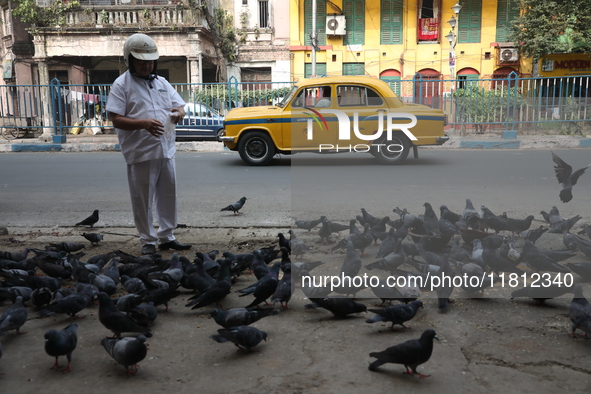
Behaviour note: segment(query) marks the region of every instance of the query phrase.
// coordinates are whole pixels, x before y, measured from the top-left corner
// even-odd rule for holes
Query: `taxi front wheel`
[[[250,165],[268,165],[271,161],[275,153],[275,147],[273,142],[269,135],[263,132],[249,132],[240,138],[238,144],[238,151],[243,161]]]
[[[373,143],[370,152],[380,164],[387,164],[391,165],[403,163],[408,155],[410,150],[411,144],[407,137],[398,132],[392,135],[392,140],[387,140],[384,138],[380,139]]]

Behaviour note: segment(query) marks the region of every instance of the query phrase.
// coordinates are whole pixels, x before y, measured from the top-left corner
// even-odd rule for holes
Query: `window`
[[[326,63],[316,63],[316,76],[325,76],[326,74]],[[305,66],[305,73],[304,78],[308,78],[312,77],[312,64],[310,63],[306,63]]]
[[[511,33],[511,27],[519,16],[519,2],[515,0],[499,0],[498,3],[497,14],[496,37],[496,42],[507,42],[508,38],[507,38]]]
[[[480,41],[482,10],[482,0],[464,0],[462,3],[462,8],[458,17],[458,43],[479,43]]]
[[[380,28],[381,44],[402,44],[403,25],[402,22],[403,7],[401,1],[391,0],[381,0],[381,23]]]
[[[401,77],[399,76],[384,76],[380,77],[380,79],[387,83],[395,94],[400,97],[401,81]]]
[[[269,27],[269,4],[268,0],[259,0],[259,27],[261,28],[265,28]]]
[[[3,32],[5,36],[13,35],[12,34],[12,24],[11,13],[11,9],[4,9],[3,12]]]
[[[457,89],[465,89],[471,87],[478,87],[478,80],[479,76],[476,74],[465,74],[461,75],[457,75]]]
[[[316,29],[318,41],[318,45],[326,45],[326,32],[325,28],[326,20],[326,0],[317,0],[316,21]],[[304,41],[305,45],[311,45],[312,17],[312,0],[305,0],[304,19],[305,17],[304,30]]]
[[[331,90],[330,86],[317,86],[302,89],[292,103],[292,107],[330,107],[331,97]]]
[[[342,70],[342,75],[365,75],[365,70],[364,63],[343,63]]]
[[[342,107],[349,106],[377,106],[383,104],[383,99],[372,89],[362,86],[340,85],[337,88],[338,105]]]
[[[346,18],[346,35],[343,42],[346,45],[360,45],[364,44],[365,23],[365,4],[364,0],[343,0],[343,7]]]
[[[417,34],[419,42],[437,42],[439,38],[439,18],[440,0],[423,0],[419,2],[417,28],[418,30]]]
[[[248,4],[248,0],[242,0],[242,4],[243,6],[247,6]]]

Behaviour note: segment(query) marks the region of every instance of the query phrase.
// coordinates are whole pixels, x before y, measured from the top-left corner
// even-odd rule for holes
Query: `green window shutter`
[[[364,63],[343,63],[342,74],[345,75],[365,75],[365,67]]]
[[[318,38],[318,45],[326,45],[326,0],[317,0],[317,6],[316,27]],[[306,0],[304,6],[304,41],[305,45],[311,45],[311,40],[310,36],[312,29],[312,0]]]
[[[380,28],[381,44],[401,44],[403,31],[402,20],[402,2],[394,0],[381,0],[381,24]]]
[[[364,24],[365,7],[364,0],[343,0],[343,8],[346,19],[346,35],[344,39],[344,45],[360,44],[364,44],[365,27]]]
[[[499,0],[498,3],[497,17],[496,32],[496,42],[505,42],[509,39],[506,38],[512,33],[510,28],[519,16],[520,9],[519,8],[519,2],[515,0]]]
[[[383,76],[385,77],[380,77],[380,79],[387,83],[395,94],[400,97],[401,81],[401,77],[399,76]]]
[[[316,66],[316,76],[322,76],[326,75],[326,63],[317,63]],[[305,73],[304,77],[309,79],[312,75],[312,64],[310,63],[306,63],[305,66]]]
[[[459,14],[458,33],[458,42],[463,43],[480,43],[482,11],[482,0],[464,0],[462,3],[462,8]]]

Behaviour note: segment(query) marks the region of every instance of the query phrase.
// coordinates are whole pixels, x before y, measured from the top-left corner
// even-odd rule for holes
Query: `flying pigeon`
[[[420,378],[425,378],[431,376],[421,374],[416,370],[418,366],[428,361],[432,355],[433,345],[433,339],[439,339],[434,330],[430,329],[423,332],[419,339],[413,339],[388,348],[380,352],[373,352],[368,355],[378,359],[369,365],[369,371],[375,371],[380,366],[386,363],[390,363],[403,364],[406,369],[405,374],[413,375],[418,374]]]
[[[72,353],[75,349],[77,344],[77,330],[78,326],[76,323],[72,323],[60,331],[57,331],[53,329],[47,330],[44,336],[45,340],[45,350],[47,354],[55,358],[55,363],[51,369],[58,368],[60,367],[58,360],[59,356],[66,356],[68,361],[67,367],[65,368],[63,372],[71,372],[71,367]]]
[[[246,197],[241,197],[238,201],[223,208],[219,211],[232,211],[236,216],[236,214],[240,214],[240,210],[243,206],[247,199]]]
[[[240,349],[250,351],[264,339],[266,342],[267,333],[251,326],[243,325],[227,329],[218,329],[218,335],[212,335],[211,338],[220,343],[231,341]]]
[[[132,337],[125,337],[121,339],[116,339],[106,337],[101,340],[101,344],[113,359],[126,368],[128,374],[133,375],[137,373],[139,368],[138,363],[144,359],[147,354],[146,338],[144,335],[140,335],[136,338]]]
[[[92,214],[90,216],[83,220],[75,224],[75,226],[88,226],[92,227],[98,222],[99,218],[99,210],[94,210]]]
[[[588,165],[574,172],[571,166],[565,162],[557,155],[551,151],[553,160],[555,164],[554,169],[557,180],[561,184],[563,188],[559,194],[560,199],[563,203],[567,203],[573,199],[572,188],[577,182],[579,178],[591,164]]]

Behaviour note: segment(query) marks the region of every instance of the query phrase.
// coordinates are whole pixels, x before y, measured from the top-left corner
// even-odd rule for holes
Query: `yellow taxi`
[[[299,152],[333,153],[338,152],[371,153],[381,164],[399,164],[405,160],[412,147],[417,155],[416,146],[441,145],[449,139],[444,132],[445,117],[443,111],[422,105],[405,103],[396,96],[387,83],[375,78],[363,76],[341,76],[307,79],[295,85],[280,103],[275,105],[232,109],[224,119],[224,131],[220,139],[229,150],[238,151],[243,161],[250,165],[268,165],[276,154],[291,154]]]

